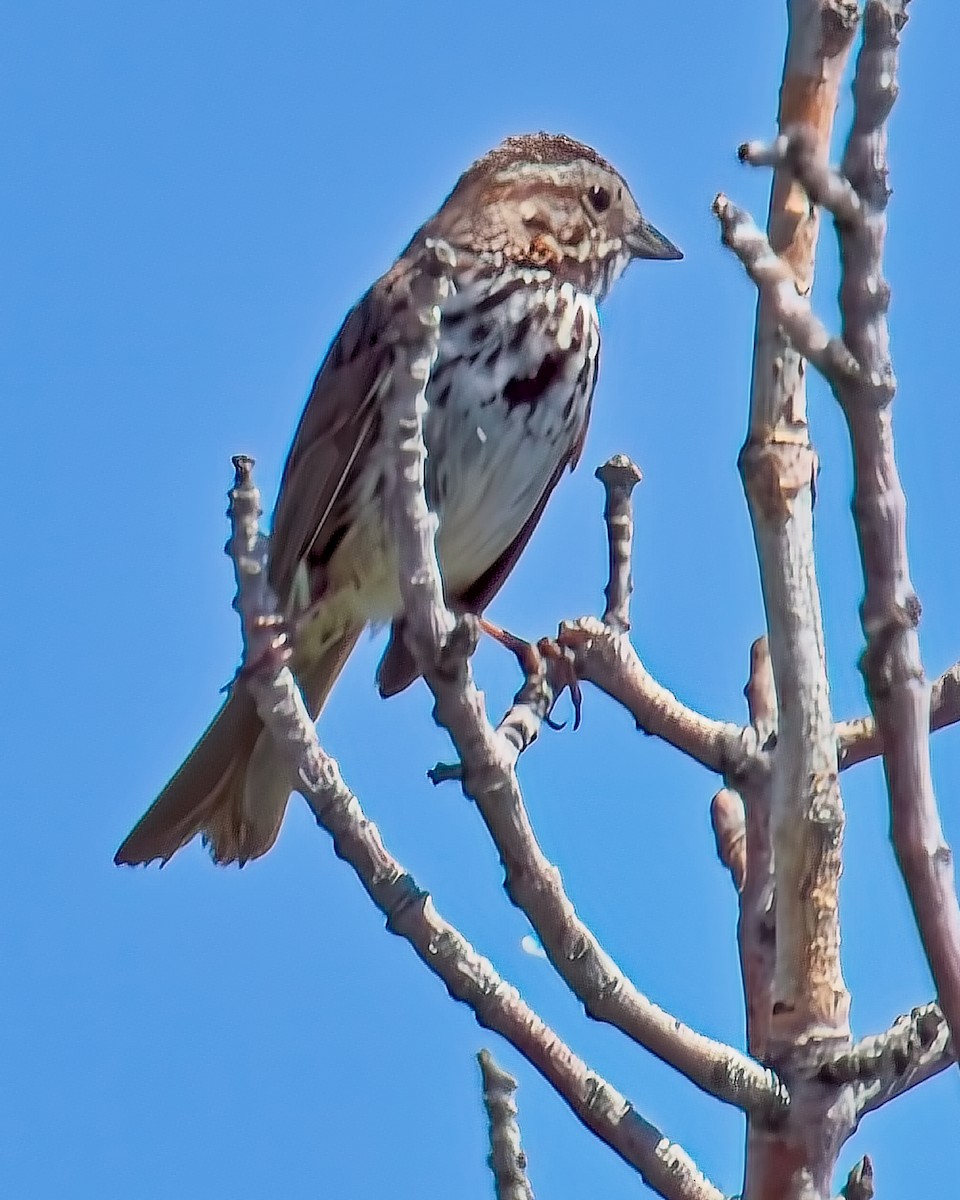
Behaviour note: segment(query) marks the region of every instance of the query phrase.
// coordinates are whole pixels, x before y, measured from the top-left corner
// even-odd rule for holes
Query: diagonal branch
[[[787,173],[797,180],[813,203],[828,209],[839,224],[853,224],[861,220],[863,210],[860,197],[847,178],[831,167],[813,130],[803,125],[796,125],[768,145],[758,142],[745,143],[739,148],[738,155],[741,161],[754,166],[769,166],[786,169]]]
[[[638,729],[664,740],[710,770],[723,775],[735,775],[742,769],[755,748],[749,732],[734,724],[709,718],[690,708],[649,674],[628,638],[594,617],[585,617],[562,623],[558,639],[559,644],[572,652],[577,678],[591,683],[623,706],[635,720]]]
[[[574,729],[579,727],[581,698],[571,658],[547,638],[535,646],[515,637],[484,619],[480,619],[479,624],[485,631],[493,634],[499,642],[514,652],[523,670],[524,680],[511,705],[496,727],[495,734],[509,745],[516,761],[538,739],[541,727],[545,722],[553,728],[563,728],[551,721],[551,714],[559,696],[567,689],[571,691],[574,708]],[[426,773],[435,785],[445,782],[463,780],[463,770],[460,764],[438,763]]]
[[[387,920],[387,929],[408,941],[425,965],[444,982],[450,995],[469,1006],[479,1024],[503,1036],[545,1077],[583,1123],[639,1172],[648,1185],[670,1200],[723,1200],[722,1194],[702,1176],[684,1151],[642,1118],[617,1090],[587,1067],[525,1003],[515,988],[501,978],[489,960],[478,954],[457,929],[440,916],[430,897],[386,849],[376,826],[365,816],[358,800],[344,782],[336,762],[323,751],[288,663],[290,653],[268,582],[268,540],[259,533],[260,495],[252,481],[252,459],[237,457],[235,486],[230,495],[231,540],[228,547],[235,566],[238,590],[235,606],[242,619],[244,647],[243,681],[253,694],[261,719],[288,756],[299,786],[320,826],[331,835],[336,854],[353,868],[365,889]]]
[[[484,1105],[488,1116],[490,1151],[488,1163],[494,1176],[496,1200],[534,1200],[534,1193],[526,1173],[526,1155],[522,1149],[515,1097],[517,1080],[497,1065],[490,1051],[484,1049],[477,1054],[482,1076]]]
[[[720,223],[723,244],[735,253],[762,296],[777,316],[780,329],[790,345],[827,375],[857,375],[857,363],[841,339],[831,336],[815,314],[806,295],[798,293],[795,275],[785,260],[777,254],[766,236],[757,226],[747,212],[739,208],[721,193],[713,201],[713,211]]]
[[[605,611],[600,621],[590,617],[562,623],[556,643],[568,656],[575,678],[591,682],[626,708],[633,716],[638,729],[661,738],[711,770],[729,777],[743,772],[756,747],[738,726],[710,719],[687,706],[654,679],[643,666],[627,635],[630,628],[629,599],[633,590],[632,549],[634,526],[631,495],[642,476],[639,468],[626,456],[618,453],[595,472],[605,491],[604,517],[607,533],[609,567]]]
[[[448,731],[459,753],[464,791],[475,803],[501,857],[508,896],[529,918],[551,963],[594,1018],[613,1024],[711,1094],[749,1110],[774,1112],[783,1110],[788,1100],[774,1073],[739,1052],[685,1028],[642,995],[617,966],[577,914],[562,885],[558,869],[545,857],[530,823],[515,772],[517,749],[491,727],[468,665],[474,642],[470,620],[454,624],[446,607],[434,544],[436,520],[427,507],[424,492],[425,447],[422,433],[427,367],[434,351],[436,298],[427,271],[413,284],[421,323],[411,323],[408,343],[397,345],[391,392],[384,405],[384,435],[395,448],[395,478],[388,502],[398,550],[401,592],[411,648],[435,699],[434,718]]]

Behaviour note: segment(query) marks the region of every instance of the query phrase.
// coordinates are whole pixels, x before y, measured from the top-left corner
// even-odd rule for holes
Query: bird
[[[393,624],[377,677],[381,696],[396,695],[419,676],[404,638],[397,564],[383,501],[393,453],[382,433],[382,412],[391,361],[391,327],[409,316],[411,276],[428,245],[441,241],[453,250],[449,295],[442,305],[437,355],[427,384],[425,425],[427,499],[438,518],[437,550],[447,601],[456,612],[481,614],[514,568],[562,475],[578,463],[589,419],[601,351],[598,307],[631,260],[680,260],[682,252],[645,218],[621,174],[595,150],[565,135],[542,132],[510,136],[466,170],[442,205],[346,317],[316,375],[285,462],[271,527],[269,578],[294,637],[292,667],[314,721],[365,626]],[[260,721],[248,689],[238,680],[198,744],[116,852],[116,864],[164,863],[199,833],[217,864],[243,864],[266,853],[275,843],[295,781]]]

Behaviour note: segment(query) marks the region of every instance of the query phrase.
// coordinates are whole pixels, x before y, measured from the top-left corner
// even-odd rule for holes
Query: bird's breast
[[[463,284],[443,309],[437,358],[427,388],[428,409],[425,421],[427,499],[439,516],[438,553],[447,593],[453,597],[469,588],[508,551],[583,435],[596,378],[600,339],[596,302],[567,283],[554,287],[542,272]],[[316,636],[326,642],[348,620],[387,621],[401,610],[396,557],[384,504],[389,448],[381,444],[376,453],[381,471],[362,473],[351,493],[349,530],[327,567],[327,597]]]
[[[596,378],[599,349],[599,323],[594,299],[567,283],[555,287],[542,273],[526,272],[492,287],[481,282],[463,287],[443,311],[438,358],[428,388],[428,414],[426,420],[428,498],[440,517],[439,553],[448,589],[453,593],[468,586],[495,563],[517,537],[562,463],[568,460],[583,431]]]

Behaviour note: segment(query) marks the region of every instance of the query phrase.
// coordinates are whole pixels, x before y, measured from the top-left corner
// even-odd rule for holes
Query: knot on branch
[[[711,822],[715,838],[718,858],[730,873],[738,893],[742,892],[745,884],[747,869],[746,846],[746,820],[743,800],[737,792],[728,788],[723,788],[715,794],[710,807]]]
[[[738,464],[750,500],[765,519],[785,521],[791,516],[796,499],[805,490],[813,490],[818,464],[817,456],[810,445],[802,442],[771,440],[763,443],[748,441],[741,450]]]
[[[443,639],[437,661],[437,669],[445,678],[456,679],[465,667],[467,662],[475,653],[479,644],[480,626],[478,618],[474,614],[465,613],[456,618],[453,627]]]

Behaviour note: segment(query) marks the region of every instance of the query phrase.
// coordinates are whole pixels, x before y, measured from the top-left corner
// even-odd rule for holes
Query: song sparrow
[[[443,239],[457,254],[452,296],[442,311],[438,357],[427,389],[427,495],[439,518],[438,551],[448,599],[457,610],[481,613],[515,565],[564,469],[575,466],[583,444],[596,377],[600,340],[597,306],[632,258],[680,259],[680,252],[644,219],[622,176],[592,149],[567,137],[542,133],[509,138],[466,171],[437,213],[418,231],[401,257],[349,313],[317,375],[285,465],[272,526],[271,581],[296,633],[293,667],[315,718],[366,623],[394,620],[394,629],[377,677],[383,696],[403,690],[417,675],[396,620],[401,608],[396,568],[382,502],[389,449],[381,438],[380,407],[391,350],[387,335],[407,290],[402,286],[428,238]],[[217,863],[244,862],[265,853],[276,839],[292,786],[243,686],[238,684],[193,752],[115,854],[117,864],[166,860],[200,831]]]

